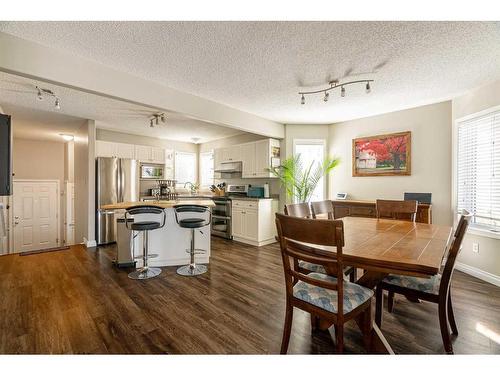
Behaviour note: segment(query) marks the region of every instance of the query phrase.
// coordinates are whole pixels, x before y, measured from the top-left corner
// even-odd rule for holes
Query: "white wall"
[[[78,129],[75,135],[74,144],[74,159],[75,195],[75,243],[83,243],[87,246],[95,246],[95,219],[96,215],[95,206],[95,121],[89,120]]]
[[[403,199],[404,192],[432,192],[432,198],[433,222],[437,224],[452,224],[452,214],[450,198],[451,188],[451,101],[440,103],[336,124],[330,125],[330,154],[341,157],[341,163],[330,176],[329,195],[332,198],[336,192],[347,192],[350,199],[373,200],[377,198],[390,199]],[[410,176],[352,177],[352,139],[360,137],[398,132],[412,131],[412,171]]]
[[[13,141],[13,153],[12,151],[14,180],[21,179],[54,180],[59,181],[60,200],[59,204],[60,210],[59,214],[60,234],[59,238],[60,240],[59,244],[62,245],[62,240],[64,236],[64,198],[62,194],[64,191],[64,172],[65,168],[64,147],[64,143],[60,142],[42,141],[14,138]],[[15,120],[13,120],[13,126],[15,126]]]
[[[500,279],[500,239],[491,238],[474,234],[468,233],[465,238],[463,247],[457,262],[459,262],[467,267],[473,267],[472,272],[482,271],[476,276],[489,277],[486,273],[496,276],[498,282]],[[472,91],[467,94],[452,100],[452,117],[454,121],[468,115],[496,106],[500,105],[500,80],[488,85]],[[472,243],[479,243],[479,253],[472,253]],[[455,194],[453,189],[453,198]]]

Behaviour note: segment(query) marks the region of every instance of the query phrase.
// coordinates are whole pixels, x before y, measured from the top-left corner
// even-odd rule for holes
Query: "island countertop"
[[[186,205],[200,205],[210,207],[214,207],[215,203],[209,199],[195,199],[191,200],[183,199],[181,200],[171,200],[149,201],[123,202],[113,204],[103,205],[99,208],[104,210],[125,209],[132,207],[143,206],[147,205],[154,206],[162,208],[172,208],[173,206],[181,204]]]

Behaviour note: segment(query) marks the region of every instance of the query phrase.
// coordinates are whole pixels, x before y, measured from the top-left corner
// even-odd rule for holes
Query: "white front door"
[[[75,233],[75,225],[74,208],[75,192],[75,188],[74,183],[66,182],[66,216],[65,220],[66,240],[66,245],[73,245],[75,241],[74,239]]]
[[[52,248],[59,246],[58,239],[58,183],[54,181],[47,182],[43,181],[14,181],[13,207],[14,219],[13,225],[14,237],[14,247],[13,252],[20,252]]]

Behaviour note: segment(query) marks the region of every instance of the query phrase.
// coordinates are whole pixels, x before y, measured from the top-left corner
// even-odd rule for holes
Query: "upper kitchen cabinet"
[[[242,159],[242,178],[271,178],[275,176],[268,171],[269,167],[279,165],[280,159],[280,144],[279,140],[271,139],[265,139],[260,141],[248,143],[239,146],[240,151],[242,154],[241,161]]]
[[[165,162],[165,150],[161,148],[157,147],[139,145],[135,145],[135,159],[141,162],[147,163],[164,164]]]
[[[114,157],[121,158],[134,159],[135,155],[134,150],[134,145],[130,144],[111,142],[96,140],[96,157]]]
[[[240,144],[235,146],[231,146],[223,148],[215,149],[214,152],[214,162],[216,166],[222,163],[228,162],[241,161],[242,159],[242,154],[240,148]]]

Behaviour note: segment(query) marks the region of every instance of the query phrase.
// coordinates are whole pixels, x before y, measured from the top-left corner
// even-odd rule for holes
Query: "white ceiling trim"
[[[4,33],[0,33],[0,70],[9,73],[14,74],[92,93],[172,112],[177,112],[193,118],[222,125],[244,131],[275,138],[284,138],[284,125],[202,98],[175,90],[162,85],[121,72],[83,58],[61,51],[57,50]]]

